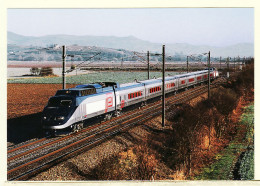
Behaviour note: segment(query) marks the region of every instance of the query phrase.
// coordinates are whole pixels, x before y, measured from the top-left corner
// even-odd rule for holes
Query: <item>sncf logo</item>
[[[107,108],[114,106],[113,105],[113,97],[107,97],[106,100],[106,104]]]
[[[107,109],[113,106],[113,95],[114,94],[110,93],[106,95],[107,97],[105,103],[105,113],[109,110]]]

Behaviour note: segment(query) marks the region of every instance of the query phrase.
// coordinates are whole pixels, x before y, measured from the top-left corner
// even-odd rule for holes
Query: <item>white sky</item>
[[[204,45],[225,46],[234,44],[247,42],[254,43],[254,8],[147,8],[145,9],[8,9],[7,29],[18,34],[29,36],[38,36],[59,34],[78,35],[113,36],[134,36],[140,39],[158,43],[187,43],[197,45]]]

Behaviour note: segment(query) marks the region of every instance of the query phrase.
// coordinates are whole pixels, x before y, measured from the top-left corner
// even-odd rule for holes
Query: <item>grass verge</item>
[[[226,148],[215,156],[215,163],[208,167],[203,168],[202,172],[198,175],[192,178],[198,180],[232,180],[236,179],[241,180],[250,180],[254,179],[254,103],[246,107],[240,121],[237,125],[237,134]]]

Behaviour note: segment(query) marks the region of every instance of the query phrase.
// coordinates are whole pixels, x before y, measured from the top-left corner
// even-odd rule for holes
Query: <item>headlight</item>
[[[44,120],[46,120],[48,118],[45,116],[41,118]]]
[[[56,116],[54,120],[61,121],[65,119],[65,117],[63,116],[57,116],[57,118]]]

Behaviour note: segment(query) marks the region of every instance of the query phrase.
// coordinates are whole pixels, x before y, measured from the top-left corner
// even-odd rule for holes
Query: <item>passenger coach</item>
[[[55,133],[59,131],[76,131],[83,128],[83,121],[88,121],[88,119],[96,117],[103,117],[107,119],[111,118],[112,115],[117,115],[124,108],[140,103],[144,103],[148,100],[158,97],[162,95],[162,78],[160,78],[147,80],[134,82],[134,83],[119,84],[114,82],[103,82],[79,85],[74,88],[58,90],[54,96],[50,98],[42,113],[42,124],[47,133]],[[165,92],[168,93],[173,92],[193,86],[197,84],[201,84],[208,81],[208,70],[206,70],[165,77]],[[211,67],[210,72],[210,78],[215,80],[219,75],[217,69]]]

